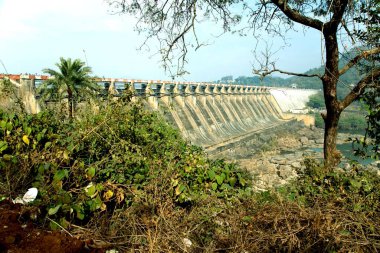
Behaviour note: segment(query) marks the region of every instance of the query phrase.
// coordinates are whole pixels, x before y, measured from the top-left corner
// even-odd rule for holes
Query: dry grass
[[[264,204],[260,204],[253,200],[234,201],[227,204],[218,199],[211,198],[188,209],[176,207],[168,202],[156,202],[151,205],[130,207],[126,210],[115,211],[111,217],[101,216],[92,223],[84,236],[89,236],[98,240],[99,245],[118,249],[123,252],[287,252],[378,252],[380,248],[380,217],[378,213],[373,214],[365,213],[353,213],[329,203],[316,203],[314,207],[302,207],[293,202],[283,201],[279,197],[274,201]],[[193,243],[190,247],[184,242],[185,237]]]

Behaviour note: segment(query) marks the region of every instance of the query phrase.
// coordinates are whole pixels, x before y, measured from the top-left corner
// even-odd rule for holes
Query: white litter
[[[183,238],[183,242],[186,248],[190,248],[192,245],[192,244],[191,240],[187,238]]]
[[[107,250],[106,253],[118,253],[120,252],[115,249],[110,249],[112,250]]]
[[[38,189],[36,188],[29,188],[27,192],[24,195],[22,199],[19,197],[18,197],[14,200],[13,201],[14,204],[18,203],[23,204],[27,204],[35,200],[37,196],[38,192]]]

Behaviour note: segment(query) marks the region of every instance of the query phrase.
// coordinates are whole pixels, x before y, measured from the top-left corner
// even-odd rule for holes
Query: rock
[[[276,172],[276,166],[274,164],[270,164],[268,161],[264,161],[261,166],[260,164],[256,169],[259,173],[264,174],[275,174]]]
[[[286,180],[293,178],[297,176],[297,174],[291,166],[287,165],[280,165],[278,169],[279,175],[282,179],[288,179]]]
[[[345,165],[344,163],[344,170],[348,171],[352,168],[351,167],[350,163],[346,163]]]
[[[281,160],[276,163],[279,165],[287,165],[288,163],[288,161],[286,160]]]
[[[292,163],[291,162],[291,166],[296,169],[299,169],[303,166],[302,165],[300,162],[296,161]]]
[[[337,173],[345,173],[345,172],[342,168],[338,167],[333,170]]]
[[[317,143],[315,144],[323,144],[324,143],[324,139],[322,138],[321,139],[317,139],[315,142]]]
[[[309,142],[307,137],[304,136],[300,138],[300,143],[301,141],[302,145],[307,145]]]

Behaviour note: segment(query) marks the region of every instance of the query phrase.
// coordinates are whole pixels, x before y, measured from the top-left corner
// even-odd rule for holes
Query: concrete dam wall
[[[314,95],[318,93],[318,90],[306,89],[302,89],[280,88],[271,88],[270,91],[271,94],[278,103],[280,107],[283,112],[297,113],[301,113],[305,112],[305,108],[307,107],[307,103],[309,100],[310,96]]]
[[[167,118],[177,126],[183,134],[185,138],[189,140],[194,144],[204,147],[207,151],[212,152],[217,151],[230,146],[230,144],[242,141],[248,138],[255,133],[281,125],[293,119],[287,115],[284,114],[274,97],[271,94],[269,88],[233,85],[205,84],[151,84],[146,87],[145,92],[150,95],[148,98],[148,105],[153,109],[163,111]]]

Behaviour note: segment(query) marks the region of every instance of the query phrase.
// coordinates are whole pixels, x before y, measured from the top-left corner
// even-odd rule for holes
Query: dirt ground
[[[90,243],[86,243],[65,233],[58,231],[49,231],[40,229],[35,226],[30,219],[30,215],[28,215],[20,204],[14,204],[9,201],[5,200],[0,202],[0,253],[4,252],[11,253],[26,253],[49,252],[64,253],[71,252],[69,253],[84,252],[105,252],[105,250],[91,248]]]

